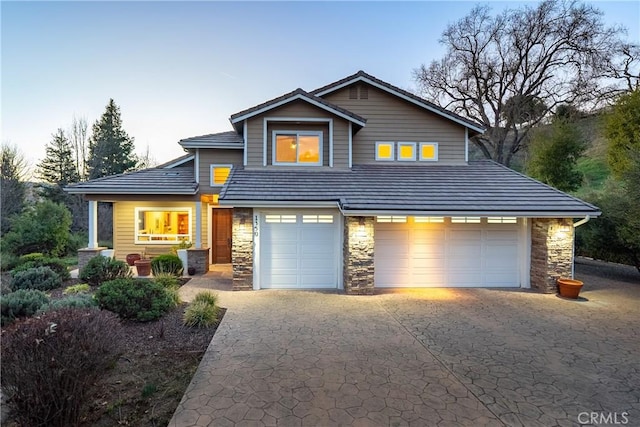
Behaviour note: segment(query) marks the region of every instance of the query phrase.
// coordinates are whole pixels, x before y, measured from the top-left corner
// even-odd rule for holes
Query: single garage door
[[[520,287],[520,261],[519,226],[517,218],[486,218],[468,217],[452,218],[430,217],[378,217],[375,226],[375,287]]]
[[[261,228],[259,245],[260,257],[259,265],[260,271],[260,287],[285,289],[304,288],[336,288],[338,284],[338,273],[340,249],[340,218],[338,212],[328,211],[307,211],[303,212],[265,212],[260,215]]]

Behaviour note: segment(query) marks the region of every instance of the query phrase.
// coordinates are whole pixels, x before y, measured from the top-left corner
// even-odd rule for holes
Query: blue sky
[[[412,69],[442,56],[444,49],[437,41],[446,25],[466,15],[476,3],[463,1],[379,2],[16,2],[0,3],[2,47],[1,142],[18,145],[33,166],[42,158],[56,128],[68,129],[74,115],[87,118],[90,126],[102,113],[110,97],[120,106],[125,130],[134,138],[139,153],[149,146],[156,160],[163,162],[184,154],[177,142],[181,138],[231,129],[228,118],[231,114],[300,87],[308,91],[361,70],[405,89],[413,89]],[[629,39],[640,41],[640,1],[597,1],[592,3],[605,12],[607,24],[622,24],[629,29]],[[520,3],[490,2],[495,11]]]

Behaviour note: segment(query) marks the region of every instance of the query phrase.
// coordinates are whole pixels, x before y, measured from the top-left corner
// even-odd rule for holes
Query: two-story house
[[[160,167],[71,185],[66,191],[84,194],[91,205],[89,247],[81,250],[81,262],[100,251],[96,240],[97,201],[114,201],[114,251],[119,260],[133,252],[161,253],[182,240],[193,241],[188,262],[204,272],[210,264],[232,263],[235,289],[298,288],[342,288],[348,293],[367,294],[384,287],[533,287],[545,292],[555,291],[555,278],[572,275],[574,227],[599,214],[598,208],[490,161],[469,161],[469,138],[485,131],[482,126],[361,71],[355,74],[310,92],[299,89],[230,116],[232,131],[189,138],[178,141],[188,154]]]

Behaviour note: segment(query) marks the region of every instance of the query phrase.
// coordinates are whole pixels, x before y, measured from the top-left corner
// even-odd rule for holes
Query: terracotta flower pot
[[[565,278],[558,278],[557,281],[558,288],[560,296],[573,299],[577,299],[580,292],[583,286],[583,282],[582,281]]]
[[[137,253],[131,253],[126,256],[126,261],[129,266],[134,266],[135,261],[139,260],[141,259],[141,255]]]
[[[147,259],[139,259],[141,260],[136,260],[134,263],[137,271],[137,275],[140,276],[149,276],[151,272],[151,260]]]

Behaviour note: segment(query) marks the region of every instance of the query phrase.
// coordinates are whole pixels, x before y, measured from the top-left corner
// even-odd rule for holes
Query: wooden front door
[[[231,263],[232,233],[232,209],[213,209],[212,222],[212,232],[213,250],[212,261],[214,264],[227,263]]]

